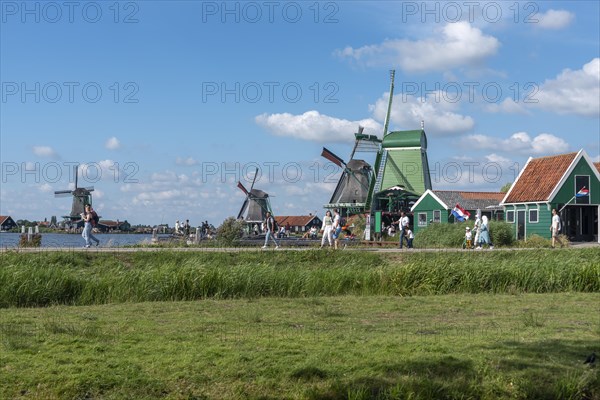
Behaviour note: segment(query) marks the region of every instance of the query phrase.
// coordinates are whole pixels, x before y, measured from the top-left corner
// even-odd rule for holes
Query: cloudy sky
[[[358,125],[365,126],[365,133],[381,136],[389,97],[390,69],[397,71],[390,130],[418,129],[424,120],[434,189],[495,190],[514,179],[528,158],[584,149],[596,161],[600,160],[600,72],[599,3],[595,1],[557,2],[406,2],[373,1],[273,2],[128,1],[120,2],[1,2],[0,30],[0,153],[2,169],[0,213],[18,219],[44,219],[70,211],[70,199],[54,198],[53,191],[74,187],[73,166],[80,165],[80,186],[94,186],[94,204],[104,218],[148,224],[169,223],[188,218],[194,226],[205,219],[217,225],[228,216],[237,215],[245,195],[235,186],[239,179],[249,187],[257,167],[260,172],[255,187],[269,192],[276,215],[322,213],[341,171],[319,155],[324,145],[345,160],[349,156]],[[373,154],[358,154],[369,161]]]

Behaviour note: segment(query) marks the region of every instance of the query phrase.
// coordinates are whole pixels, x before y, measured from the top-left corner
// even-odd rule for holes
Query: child
[[[472,233],[469,227],[466,227],[465,230],[466,230],[465,235],[465,241],[463,244],[463,249],[471,249],[472,247]]]
[[[405,236],[407,239],[407,244],[408,248],[413,248],[413,243],[414,235],[409,225],[406,225],[405,230]]]

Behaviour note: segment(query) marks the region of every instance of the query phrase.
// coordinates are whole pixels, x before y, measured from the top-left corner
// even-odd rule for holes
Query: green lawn
[[[600,355],[600,293],[491,294],[485,293],[428,296],[353,296],[128,303],[86,306],[55,306],[44,308],[6,308],[0,310],[0,398],[71,399],[95,398],[110,399],[204,399],[236,398],[245,399],[368,399],[372,398],[449,399],[600,399],[599,367],[592,368],[582,363],[592,350]]]

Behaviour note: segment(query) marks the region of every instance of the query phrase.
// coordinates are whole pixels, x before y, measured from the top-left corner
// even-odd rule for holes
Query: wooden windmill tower
[[[260,223],[265,220],[267,211],[272,213],[268,192],[253,188],[258,175],[258,168],[257,168],[249,191],[247,190],[242,183],[238,181],[237,187],[243,191],[246,196],[237,217],[238,219],[242,219],[249,224]]]
[[[62,217],[72,222],[80,220],[81,216],[80,214],[84,212],[85,205],[92,205],[92,197],[91,192],[94,191],[94,187],[78,187],[78,175],[79,165],[75,166],[74,165],[75,186],[73,190],[67,190],[55,191],[54,193],[56,198],[63,197],[67,197],[72,196],[72,208],[70,214]]]
[[[421,122],[421,129],[416,130],[388,132],[393,96],[395,71],[391,70],[390,75],[391,81],[388,107],[380,149],[377,155],[375,169],[376,175],[372,189],[369,194],[369,205],[371,212],[378,211],[398,212],[403,209],[408,210],[410,201],[415,201],[428,189],[432,188],[427,155],[427,139],[424,129],[424,121]]]

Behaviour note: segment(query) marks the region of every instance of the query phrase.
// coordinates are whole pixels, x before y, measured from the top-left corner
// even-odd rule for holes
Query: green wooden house
[[[561,220],[562,232],[572,241],[595,241],[600,243],[598,236],[599,224],[598,216],[600,212],[600,165],[594,164],[583,149],[578,152],[538,158],[530,158],[500,204],[504,207],[506,221],[514,225],[515,238],[525,240],[535,234],[546,238],[551,238],[550,232],[552,209],[558,209]]]
[[[474,220],[478,209],[490,219],[496,220],[502,218],[503,211],[501,206],[499,205],[505,194],[500,192],[478,192],[435,190],[428,189],[414,204],[411,208],[413,216],[414,233],[434,223],[452,223],[456,222],[454,217],[452,211],[457,204],[462,208],[471,214],[471,219]]]

